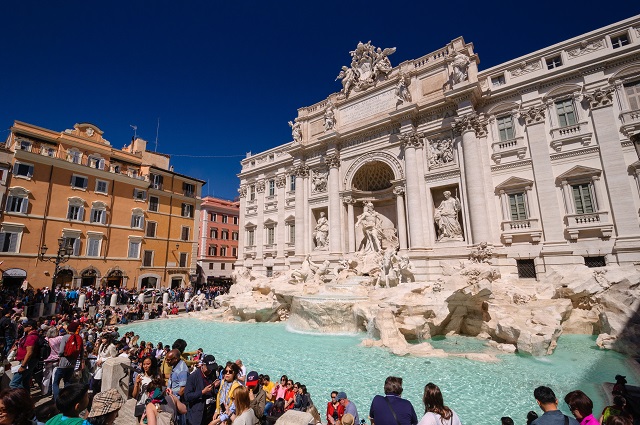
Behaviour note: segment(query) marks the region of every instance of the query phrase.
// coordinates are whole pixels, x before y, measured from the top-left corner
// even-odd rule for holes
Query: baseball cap
[[[339,392],[337,395],[337,401],[344,399],[347,399],[347,396],[345,392]]]
[[[256,371],[252,371],[247,374],[246,381],[246,386],[249,387],[254,387],[258,385],[259,381],[259,376],[257,372]]]
[[[212,355],[205,355],[201,361],[202,364],[205,365],[210,369],[213,369],[218,366],[217,365],[215,361],[215,357]]]

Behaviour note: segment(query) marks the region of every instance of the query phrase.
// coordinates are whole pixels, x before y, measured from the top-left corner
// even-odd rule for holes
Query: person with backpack
[[[26,321],[23,325],[24,334],[17,344],[16,360],[20,363],[19,369],[14,374],[9,386],[12,388],[24,388],[29,391],[29,383],[38,363],[39,359],[37,343],[39,336],[37,328],[37,324],[35,320],[31,319]]]
[[[78,331],[80,326],[78,322],[74,321],[67,325],[67,334],[62,337],[59,348],[59,363],[54,374],[52,389],[53,393],[53,399],[57,400],[60,389],[60,382],[64,379],[65,386],[71,382],[76,364],[78,359],[83,359],[83,341]],[[79,368],[83,369],[83,363],[81,360]]]

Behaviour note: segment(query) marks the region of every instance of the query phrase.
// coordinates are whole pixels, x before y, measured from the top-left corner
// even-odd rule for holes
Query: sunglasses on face
[[[231,370],[224,370],[224,373],[227,374],[233,374],[233,371]]]

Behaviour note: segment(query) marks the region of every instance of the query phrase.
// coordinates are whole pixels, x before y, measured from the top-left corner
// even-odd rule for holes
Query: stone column
[[[329,253],[340,253],[342,249],[341,237],[342,233],[341,221],[341,209],[339,191],[339,171],[340,159],[339,154],[336,152],[331,154],[326,155],[324,160],[329,168],[328,185],[328,200],[329,204],[328,209],[329,233]]]
[[[549,143],[545,127],[546,105],[540,105],[529,109],[521,115],[525,121],[531,159],[533,164],[533,172],[536,184],[537,196],[540,209],[540,224],[543,231],[545,243],[567,242],[564,235],[563,215],[557,199],[557,189],[549,152]],[[571,204],[570,199],[565,192],[565,199]],[[570,207],[566,213],[571,213]]]
[[[394,195],[396,196],[397,218],[397,228],[399,241],[399,245],[400,249],[405,250],[408,248],[407,240],[406,227],[405,206],[404,203],[404,195],[405,189],[401,186],[396,186],[393,191]]]
[[[305,178],[308,174],[308,167],[303,164],[296,166],[292,172],[295,176],[295,239],[296,255],[304,255],[307,251],[304,238],[305,232],[304,228],[305,224],[305,209],[304,211],[305,199],[304,187],[305,185]]]
[[[632,198],[629,194],[630,187],[624,155],[620,141],[619,130],[620,123],[613,111],[613,97],[614,87],[607,87],[603,89],[597,89],[584,97],[589,101],[594,129],[600,148],[599,152],[604,173],[604,181],[609,197],[611,208],[611,217],[618,237],[640,236],[637,212]],[[599,210],[605,210],[605,199],[598,199]]]
[[[256,259],[259,259],[260,264],[262,264],[264,259],[263,257],[265,236],[264,219],[264,200],[265,184],[264,180],[261,180],[256,183],[256,201],[257,215],[256,219],[257,221],[256,225],[257,225],[255,236],[256,255]]]
[[[276,177],[277,198],[278,214],[278,223],[276,239],[277,249],[277,258],[284,258],[284,253],[286,249],[287,240],[285,218],[286,177],[286,175],[280,175]]]
[[[247,185],[242,185],[238,190],[239,194],[239,208],[240,212],[239,216],[238,241],[238,257],[237,262],[243,266],[245,257],[244,254],[244,249],[246,242],[245,216],[246,212],[246,203]],[[209,229],[206,229],[206,232],[209,232]],[[208,246],[206,249],[208,250]]]
[[[525,199],[527,215],[528,218],[533,219],[537,218],[537,214],[535,208],[531,208],[531,204],[533,200],[532,195],[532,187],[530,186],[526,186],[525,189]]]
[[[348,252],[351,253],[355,252],[356,248],[355,235],[355,226],[354,211],[353,207],[355,200],[350,196],[344,196],[343,201],[347,206],[347,218],[348,240]]]
[[[416,149],[422,146],[421,135],[414,132],[400,135],[399,138],[403,144],[404,149],[406,176],[406,187],[408,207],[410,212],[408,216],[409,220],[409,242],[411,248],[424,248],[424,235],[422,211],[421,205],[420,182],[420,178],[416,161]]]
[[[466,196],[469,204],[468,206],[471,234],[471,243],[476,244],[482,242],[491,242],[491,234],[487,208],[487,199],[484,178],[484,172],[480,158],[483,153],[479,142],[477,136],[486,134],[486,126],[474,115],[470,114],[464,116],[456,121],[454,129],[462,135],[462,147],[464,159],[464,167],[466,190]]]
[[[509,201],[508,196],[504,190],[501,190],[500,193],[501,202],[502,206],[502,210],[503,220],[506,221],[510,221],[511,219],[509,212]]]
[[[561,183],[563,193],[563,197],[566,214],[574,214],[575,211],[574,211],[572,199],[572,190],[567,181],[563,180]]]

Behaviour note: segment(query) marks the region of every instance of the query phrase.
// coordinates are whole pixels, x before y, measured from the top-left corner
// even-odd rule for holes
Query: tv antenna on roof
[[[130,126],[134,131],[134,141],[137,137],[137,126],[135,125],[130,125]]]
[[[159,118],[158,116],[157,123],[157,128],[155,144],[155,152],[159,151],[158,150],[158,144],[159,126]]]

